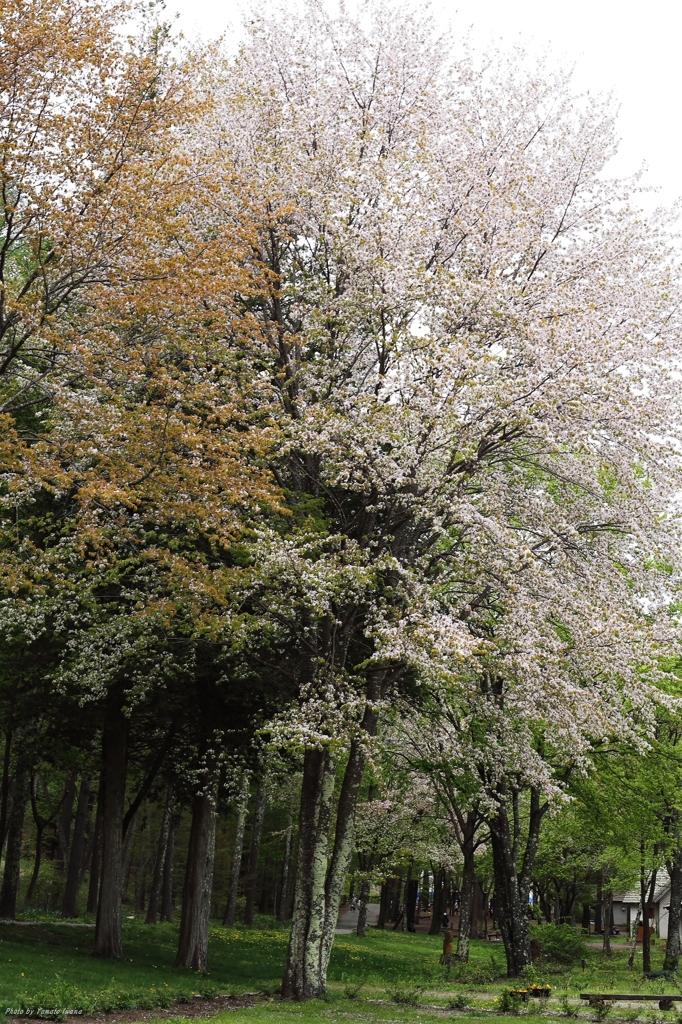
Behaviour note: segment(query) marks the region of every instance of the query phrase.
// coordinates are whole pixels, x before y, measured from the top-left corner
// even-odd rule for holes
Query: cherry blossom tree
[[[674,250],[663,220],[646,221],[631,204],[633,183],[614,183],[603,171],[614,150],[613,111],[598,99],[573,97],[569,77],[542,69],[526,73],[516,58],[453,59],[450,40],[439,37],[427,16],[376,4],[328,17],[317,4],[253,20],[244,49],[224,66],[217,112],[203,130],[253,183],[255,218],[261,220],[253,256],[267,271],[260,306],[264,370],[279,406],[280,438],[271,464],[290,501],[291,529],[262,532],[248,594],[259,630],[278,637],[302,696],[288,721],[305,758],[297,890],[283,994],[300,999],[322,994],[343,878],[349,864],[357,788],[380,711],[412,680],[476,694],[495,723],[486,757],[495,778],[508,778],[507,743],[540,800],[558,797],[562,784],[536,749],[534,725],[541,720],[549,744],[585,767],[592,736],[627,730],[626,701],[645,713],[659,654],[671,641],[669,623],[659,616],[674,589],[679,418],[675,409],[679,282]],[[507,798],[499,787],[490,791],[497,807],[502,853],[508,853]],[[510,936],[511,973],[527,962],[527,935]],[[346,765],[339,803],[335,807],[333,781],[340,757]]]

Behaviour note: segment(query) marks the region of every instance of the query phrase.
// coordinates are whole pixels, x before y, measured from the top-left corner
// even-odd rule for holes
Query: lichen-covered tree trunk
[[[87,777],[82,779],[79,790],[73,836],[70,846],[67,874],[62,904],[62,915],[66,917],[76,917],[76,903],[81,875],[81,867],[85,846],[85,834],[90,804],[91,779]]]
[[[325,888],[326,901],[324,927],[320,953],[320,976],[322,980],[322,992],[326,990],[326,979],[346,874],[349,869],[354,849],[355,833],[355,816],[359,792],[366,763],[364,744],[355,738],[351,744],[338,802],[333,852]],[[360,728],[369,738],[376,735],[378,724],[378,711],[376,705],[383,692],[384,673],[377,673],[368,683],[366,704]]]
[[[331,819],[334,784],[334,768],[327,749],[310,749],[305,752],[299,823],[299,848],[295,887],[293,912],[286,963],[282,986],[282,998],[303,1000],[320,996],[324,991],[320,975],[319,952],[325,915],[325,890],[328,834]]]
[[[326,749],[309,750],[305,753],[299,831],[299,847],[292,924],[282,990],[283,998],[302,1000],[325,996],[327,973],[345,878],[353,854],[356,805],[365,764],[364,745],[355,738],[351,743],[336,811],[335,841],[329,858],[328,838],[333,812],[335,768]],[[377,675],[369,685],[361,727],[370,737],[376,734],[378,715],[375,704],[382,691],[382,675]]]
[[[119,708],[109,708],[105,718],[102,743],[104,782],[103,796],[101,871],[94,946],[92,955],[99,958],[122,957],[122,868],[123,822],[127,758],[128,721]]]
[[[178,950],[174,966],[204,973],[208,971],[208,943],[214,863],[217,789],[218,781],[217,776],[205,783],[203,791],[195,795],[192,806],[192,816],[183,894]]]
[[[7,842],[2,885],[0,889],[0,916],[12,919],[16,918],[16,907],[20,876],[21,848],[26,803],[28,799],[29,773],[24,769],[19,769],[15,781],[12,807],[9,817],[7,831]]]
[[[166,797],[157,848],[145,924],[154,924],[158,923],[163,877],[163,867],[165,861],[175,797],[173,788],[169,786],[166,793]]]

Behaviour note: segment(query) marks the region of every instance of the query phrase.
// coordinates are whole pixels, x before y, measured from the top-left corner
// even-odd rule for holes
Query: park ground
[[[288,931],[262,918],[259,928],[212,928],[210,940],[210,976],[204,977],[172,968],[177,939],[177,925],[148,926],[129,921],[124,928],[124,961],[99,961],[91,958],[92,928],[48,922],[0,925],[0,1005],[5,1014],[45,1012],[52,1020],[70,1010],[105,1020],[133,1022],[167,1019],[172,1013],[177,1024],[204,1014],[218,1024],[262,1024],[297,1020],[341,1024],[388,1022],[401,1024],[458,1017],[472,1024],[493,1019],[503,1022],[525,1016],[591,1020],[608,1018],[659,1024],[665,1021],[682,1024],[680,1011],[661,1012],[656,1001],[627,1004],[617,1001],[617,994],[682,994],[679,984],[644,980],[640,970],[628,971],[625,942],[615,942],[613,956],[607,961],[598,949],[589,948],[584,968],[547,963],[536,965],[522,983],[505,979],[503,949],[495,943],[472,942],[471,962],[453,971],[439,965],[441,938],[372,930],[364,940],[352,935],[337,936],[331,963],[327,1001],[303,1004],[283,1003],[277,998]],[[532,999],[509,1012],[508,989],[525,987],[534,982],[551,985],[550,1000]],[[595,1012],[579,1000],[580,992],[614,993],[614,1005]],[[652,967],[660,967],[662,947],[654,949]]]

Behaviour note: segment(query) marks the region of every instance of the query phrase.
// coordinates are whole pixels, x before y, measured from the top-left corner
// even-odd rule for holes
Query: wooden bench
[[[674,1001],[682,1001],[682,995],[653,995],[612,993],[608,994],[580,993],[580,999],[587,1000],[590,1006],[598,1007],[602,1007],[611,1002],[630,1001],[658,1001],[660,1010],[671,1010]]]

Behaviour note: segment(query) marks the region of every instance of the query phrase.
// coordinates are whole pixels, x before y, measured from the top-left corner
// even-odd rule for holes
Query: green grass
[[[336,937],[329,973],[329,1002],[300,1005],[277,1001],[288,933],[271,922],[269,927],[228,929],[212,927],[209,947],[210,975],[205,977],[172,968],[177,942],[177,925],[148,926],[132,921],[124,925],[124,961],[99,961],[90,957],[93,929],[67,927],[51,921],[33,926],[0,926],[0,1009],[36,1005],[73,1009],[156,1008],[196,994],[259,992],[260,1000],[254,1009],[230,1011],[229,1024],[293,1015],[307,1021],[405,1021],[462,1015],[473,1022],[496,1009],[505,987],[503,949],[498,945],[473,941],[470,965],[451,971],[438,965],[441,938],[371,930],[365,939],[347,935]],[[577,996],[580,991],[623,993],[680,993],[678,985],[644,981],[640,971],[626,969],[627,948],[617,944],[610,962],[603,959],[600,952],[590,949],[585,970],[538,965],[525,980],[548,983],[553,987],[549,1009],[560,1012],[562,998],[578,1009]],[[655,1017],[682,1024],[676,1013],[660,1014],[656,1003],[639,1003],[632,1014],[652,1024]],[[660,966],[663,950],[657,945],[652,956],[654,969]]]

